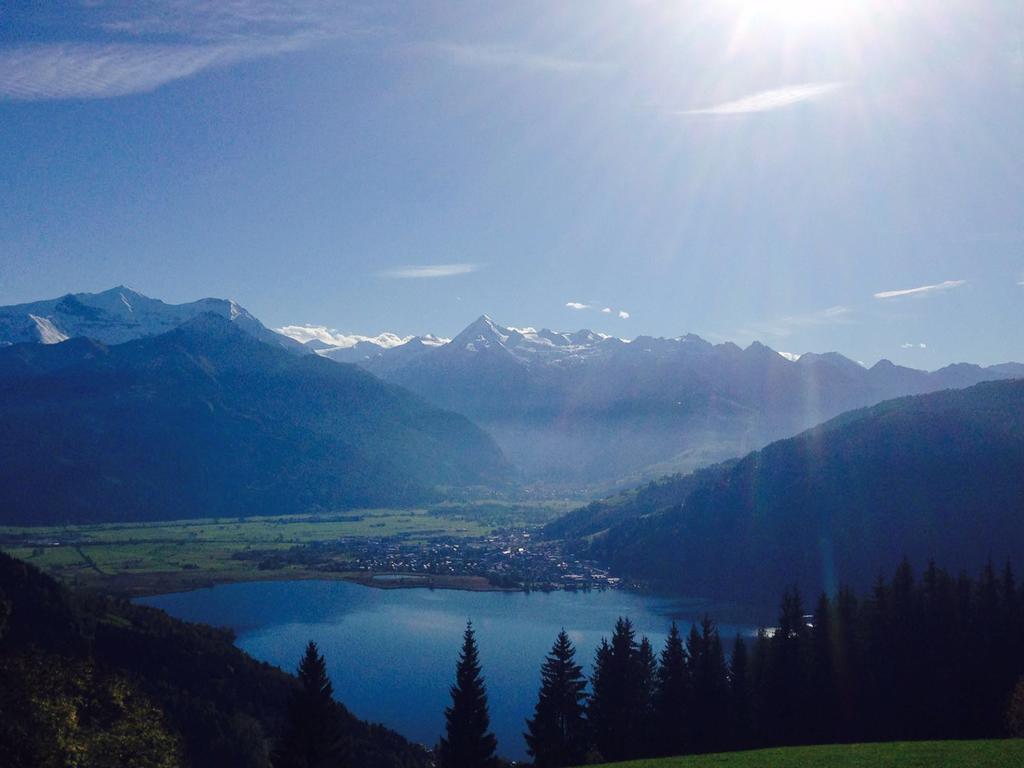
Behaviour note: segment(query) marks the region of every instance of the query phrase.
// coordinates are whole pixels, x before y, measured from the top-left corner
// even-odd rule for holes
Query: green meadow
[[[902,742],[779,748],[715,754],[633,761],[613,764],[616,768],[1017,768],[1024,765],[1024,740],[979,740],[975,741],[946,741]]]
[[[237,557],[250,550],[270,552],[316,543],[346,539],[398,537],[409,543],[426,543],[437,537],[480,537],[502,527],[535,527],[565,511],[569,505],[561,502],[513,503],[483,501],[410,509],[365,509],[313,515],[266,517],[192,519],[166,522],[26,527],[0,526],[0,549],[27,561],[70,584],[101,587],[116,592],[159,592],[225,581],[259,578],[302,578],[313,574],[300,567],[289,567],[269,573],[259,570],[256,560]]]

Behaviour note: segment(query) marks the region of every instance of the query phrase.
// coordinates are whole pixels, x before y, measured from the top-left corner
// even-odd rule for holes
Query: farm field
[[[99,588],[111,593],[132,595],[182,590],[221,582],[271,578],[347,578],[353,575],[340,571],[328,573],[290,565],[270,572],[260,569],[259,560],[246,553],[285,551],[312,544],[362,539],[392,539],[410,543],[425,543],[438,538],[481,538],[501,528],[534,528],[562,513],[569,505],[561,502],[515,504],[487,501],[408,509],[364,509],[314,515],[238,518],[210,518],[163,522],[31,527],[0,526],[0,550],[27,561],[71,585]]]

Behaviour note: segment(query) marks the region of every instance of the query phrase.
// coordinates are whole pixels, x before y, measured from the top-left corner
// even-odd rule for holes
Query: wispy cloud
[[[612,308],[609,307],[605,307],[601,309],[601,312],[605,314],[609,314],[613,312]]]
[[[567,308],[575,310],[583,310],[588,309],[592,306],[585,303],[574,301],[570,301],[565,304]]]
[[[763,91],[732,100],[705,107],[681,111],[676,114],[700,116],[723,116],[756,113],[770,111],[790,106],[802,102],[823,98],[846,86],[843,82],[811,82]]]
[[[809,327],[849,323],[853,321],[853,310],[847,306],[837,305],[810,312],[779,317],[773,320],[753,323],[737,330],[736,335],[740,337],[760,337],[764,336],[787,337],[791,335],[795,329]]]
[[[452,62],[463,66],[512,68],[536,72],[569,74],[600,71],[608,68],[605,63],[531,50],[505,44],[460,43],[451,42],[428,42],[415,45],[412,49],[431,54],[438,55]]]
[[[0,51],[0,99],[37,100],[110,98],[152,91],[167,83],[187,78],[209,69],[302,50],[343,33],[346,24],[337,11],[320,2],[302,3],[292,0],[273,3],[266,0],[151,0],[109,7],[98,4],[88,10],[97,16],[91,27],[105,32],[108,40],[93,42],[52,41],[17,44]]]
[[[134,0],[130,3],[105,3],[94,0],[83,0],[81,5],[93,4],[98,19],[96,26],[109,32],[140,36],[171,35],[193,39],[222,40],[232,38],[289,34],[311,30],[367,29],[370,25],[360,20],[356,4],[348,4],[343,13],[335,0]]]
[[[624,310],[620,310],[618,313],[618,317],[621,319],[629,319],[630,317],[630,313]]]
[[[940,283],[927,285],[906,289],[891,290],[878,292],[874,294],[874,298],[879,299],[888,299],[909,296],[918,296],[957,288],[966,284],[967,280],[948,280]]]
[[[924,343],[915,343],[908,342],[901,344],[901,349],[926,349],[927,345]]]
[[[395,279],[416,279],[448,277],[472,273],[481,269],[483,265],[474,263],[452,263],[450,264],[416,265],[405,266],[382,271],[377,274],[381,277]]]
[[[85,99],[109,98],[152,91],[164,84],[192,76],[209,68],[234,64],[247,60],[295,50],[310,45],[310,40],[299,37],[270,41],[253,41],[242,43],[197,45],[125,44],[76,44],[62,43],[27,45],[0,52],[0,97],[21,100]]]
[[[848,306],[836,305],[824,309],[808,313],[785,316],[780,321],[787,326],[809,326],[838,323],[847,321],[852,312]]]

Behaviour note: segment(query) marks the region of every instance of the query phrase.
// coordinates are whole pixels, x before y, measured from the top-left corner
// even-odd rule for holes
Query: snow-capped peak
[[[414,338],[413,336],[403,336],[390,332],[383,332],[374,336],[346,333],[325,326],[303,325],[290,325],[274,329],[279,333],[304,344],[316,340],[327,347],[347,349],[363,343],[373,344],[384,349],[388,349],[405,344]]]
[[[0,307],[0,344],[22,342],[56,343],[72,337],[88,337],[107,344],[117,344],[130,340],[165,333],[204,313],[212,312],[230,320],[248,333],[264,341],[300,352],[301,346],[270,331],[237,303],[223,299],[207,298],[183,304],[169,304],[121,285],[98,293],[66,294],[57,298],[37,301],[24,304]]]
[[[504,346],[513,333],[518,333],[511,329],[498,326],[488,315],[484,314],[471,324],[454,338],[451,343],[453,347],[475,351]]]

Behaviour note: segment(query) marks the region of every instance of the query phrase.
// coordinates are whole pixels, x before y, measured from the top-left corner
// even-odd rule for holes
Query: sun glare
[[[839,24],[851,20],[868,4],[868,0],[740,0],[736,4],[747,14],[765,20],[773,20],[791,26],[804,26],[824,24]]]

